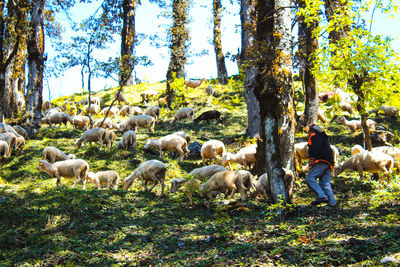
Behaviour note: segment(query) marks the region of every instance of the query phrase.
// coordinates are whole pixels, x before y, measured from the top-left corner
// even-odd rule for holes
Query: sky
[[[209,1],[193,1],[189,13],[191,20],[189,26],[190,30],[191,44],[189,48],[189,54],[199,53],[203,50],[207,50],[209,54],[195,57],[189,56],[187,65],[185,66],[187,79],[216,78],[217,74],[215,55],[212,44],[212,21],[211,0]],[[146,38],[136,48],[136,56],[148,56],[153,63],[153,66],[144,67],[140,66],[135,67],[137,77],[144,82],[156,82],[165,80],[169,62],[169,52],[167,46],[157,48],[152,46]],[[224,8],[222,19],[222,45],[224,53],[236,54],[240,46],[240,18],[239,14],[240,8],[238,1],[222,0]],[[154,4],[150,4],[143,0],[141,5],[137,5],[135,21],[137,33],[156,34],[165,36],[171,22],[167,19],[160,16],[162,11]],[[45,79],[43,93],[44,100],[49,100],[49,91],[51,99],[82,91],[80,68],[76,67],[64,71],[62,76]],[[400,13],[392,18],[375,11],[372,33],[390,36],[394,38],[392,45],[396,52],[400,52]],[[102,1],[94,1],[90,4],[79,4],[71,10],[70,16],[76,23],[90,16],[98,7]],[[120,56],[120,41],[118,35],[115,42],[109,45],[108,50],[97,52],[96,57],[103,59]],[[111,79],[92,78],[92,90],[96,91],[112,87],[118,86],[117,82]],[[68,28],[69,22],[62,14],[57,18],[66,29],[63,35],[63,41],[68,43],[68,38],[74,33]],[[237,63],[226,59],[227,70],[229,76],[238,74]],[[47,55],[51,58],[57,55],[47,37],[45,47]]]

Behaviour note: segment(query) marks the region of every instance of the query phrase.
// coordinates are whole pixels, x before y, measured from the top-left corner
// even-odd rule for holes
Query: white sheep
[[[71,117],[71,123],[74,127],[79,128],[86,128],[87,131],[90,127],[90,121],[89,117],[81,115],[76,115]]]
[[[134,150],[136,146],[136,134],[134,131],[130,130],[123,134],[123,139],[117,143],[117,149],[123,149],[128,150],[131,145],[132,149],[133,150]]]
[[[394,164],[394,160],[393,157],[385,153],[376,151],[363,151],[365,152],[358,153],[352,156],[334,169],[334,177],[336,177],[341,173],[347,170],[351,170],[358,171],[361,180],[363,177],[363,173],[364,171],[372,173],[376,173],[380,171],[384,172],[384,176],[388,176],[391,172]]]
[[[204,79],[203,77],[202,79],[197,81],[195,80],[185,80],[184,83],[185,85],[194,89],[195,88],[199,87],[202,83],[206,81],[205,77]]]
[[[4,133],[9,132],[14,134],[15,136],[19,136],[20,134],[16,132],[16,131],[13,127],[9,125],[4,123],[0,123],[0,133]]]
[[[200,188],[201,182],[200,180],[196,179],[189,179],[187,180],[183,178],[176,178],[178,179],[173,179],[171,182],[171,187],[170,191],[171,193],[175,193],[181,186],[183,189],[184,194],[189,198],[189,202],[191,206],[193,202],[192,199],[192,197],[193,193]],[[182,186],[183,184],[183,188]]]
[[[337,120],[337,122],[342,124],[346,126],[352,131],[361,130],[362,128],[361,121],[354,120],[348,121],[344,116],[340,116]],[[370,119],[367,120],[367,125],[371,130],[375,130],[375,128],[377,125],[378,124],[374,121]]]
[[[103,145],[103,141],[107,132],[107,130],[102,128],[93,128],[84,132],[83,134],[75,143],[78,148],[80,148],[81,144],[84,143],[86,148],[86,143],[89,142],[99,142],[102,147]]]
[[[53,107],[55,108],[51,108],[45,111],[44,114],[46,117],[49,116],[50,116],[56,113],[61,112],[63,111],[58,107]]]
[[[202,145],[201,151],[201,155],[203,163],[204,165],[206,161],[206,159],[210,159],[211,160],[216,158],[219,162],[221,158],[225,156],[226,154],[226,150],[225,146],[222,141],[214,140],[209,140]]]
[[[115,191],[116,190],[117,190],[120,178],[117,172],[112,170],[108,170],[110,171],[104,171],[95,173],[93,172],[88,172],[87,175],[87,180],[89,181],[100,190],[102,185],[106,185],[106,189],[109,189],[112,185]]]
[[[148,128],[150,132],[154,133],[155,120],[152,116],[148,115],[136,115],[132,116],[126,121],[119,123],[118,126],[119,131],[122,132],[128,130],[133,130],[136,132],[139,127],[146,128]]]
[[[253,186],[252,176],[249,172],[245,171],[240,172],[234,171],[224,171],[216,173],[212,176],[204,183],[200,185],[200,196],[202,197],[206,196],[210,199],[216,197],[220,193],[229,194],[228,198],[232,198],[236,192],[239,192],[242,201],[246,200],[248,194]]]
[[[216,93],[212,86],[211,85],[207,85],[205,89],[205,91],[207,94],[207,95],[211,96],[215,96],[216,94]]]
[[[258,145],[254,144],[240,149],[237,153],[233,154],[228,152],[225,156],[222,157],[221,161],[221,165],[225,167],[228,166],[230,167],[230,163],[235,163],[240,164],[246,168],[246,169],[251,168],[251,166],[255,164],[255,155],[257,151],[257,146]]]
[[[165,177],[167,170],[167,168],[165,164],[157,160],[149,160],[140,164],[138,168],[133,172],[133,174],[125,178],[123,188],[124,190],[128,190],[131,185],[136,178],[140,178],[142,185],[147,192],[147,182],[149,181],[153,183],[153,184],[149,191],[151,191],[159,182],[162,187],[161,194],[162,196],[164,192],[165,182],[164,184]]]
[[[176,122],[187,118],[193,121],[194,112],[192,108],[188,107],[184,107],[180,109],[175,113],[174,118],[172,121],[172,122]]]
[[[62,123],[63,124],[66,126],[69,121],[71,124],[71,116],[64,112],[57,112],[52,114],[46,116],[46,117],[41,119],[41,123],[44,124],[48,124],[51,128],[52,124],[59,124],[60,127]]]
[[[140,94],[142,99],[142,102],[145,102],[159,94],[159,92],[155,90],[147,90],[145,91],[144,91]]]
[[[24,137],[26,139],[28,139],[29,136],[27,131],[26,130],[26,129],[19,125],[16,125],[12,126],[15,131],[20,135]]]
[[[101,126],[99,125],[103,122],[103,125],[102,123],[101,128],[107,129],[111,129],[113,124],[112,120],[110,118],[106,118],[105,121],[104,118],[100,118],[96,120],[93,124],[93,128],[97,128]],[[102,121],[104,120],[104,122]]]
[[[385,153],[393,157],[394,161],[395,159],[394,165],[397,169],[397,173],[399,173],[400,169],[400,161],[399,163],[400,157],[400,149],[396,147],[388,146],[378,146],[380,147],[376,147],[372,148],[372,151],[376,151]],[[351,154],[354,155],[358,153],[366,151],[364,149],[364,148],[359,145],[354,145],[356,146],[353,146]]]
[[[98,115],[100,113],[101,107],[99,105],[95,104],[91,104],[90,107],[90,109],[88,105],[84,106],[81,113],[79,114],[82,115],[87,115],[89,110],[89,114],[92,115]]]
[[[194,169],[189,173],[189,175],[195,178],[198,178],[203,181],[204,180],[207,178],[211,177],[213,175],[218,172],[225,171],[227,170],[222,166],[218,165],[209,165],[207,166],[206,166]]]
[[[54,163],[50,163],[46,160],[39,160],[38,170],[42,170],[49,174],[52,177],[57,177],[57,186],[61,186],[61,177],[70,178],[76,177],[76,179],[73,185],[75,187],[80,178],[83,184],[83,190],[87,189],[86,188],[86,180],[87,174],[89,170],[89,166],[87,162],[81,159],[72,159],[68,160],[60,161]]]
[[[152,106],[148,108],[147,108],[145,112],[146,115],[149,115],[155,118],[157,122],[159,120],[160,112],[160,107],[156,106]]]
[[[10,157],[12,152],[16,147],[17,136],[10,132],[0,133],[0,140],[6,141],[8,145],[8,157]],[[18,136],[20,136],[19,134]]]
[[[104,116],[108,113],[107,117],[115,116],[113,117],[117,118],[119,115],[119,109],[117,107],[113,106],[111,108],[109,107],[103,108],[101,112],[101,115],[105,115]]]
[[[129,103],[125,97],[122,93],[122,92],[117,91],[114,93],[114,97],[119,103],[120,104],[121,102],[128,103]]]
[[[191,138],[189,134],[183,131],[177,131],[179,132],[175,132],[172,134],[177,135],[185,139],[186,140],[188,145],[189,145]]]
[[[106,129],[106,133],[103,138],[103,142],[107,148],[108,144],[110,148],[111,149],[116,136],[114,131]]]
[[[126,105],[122,107],[121,108],[119,112],[120,116],[130,116],[132,113],[132,108],[128,105]]]
[[[369,111],[368,113],[370,114],[375,113],[376,116],[380,115],[389,116],[398,116],[399,112],[398,108],[393,106],[381,106],[379,107]]]
[[[131,113],[134,115],[139,115],[143,114],[143,110],[139,107],[137,106],[135,106],[131,108]]]
[[[262,174],[254,184],[256,191],[251,195],[256,196],[259,194],[263,195],[265,199],[269,199],[271,195],[271,191],[269,179],[267,173]],[[292,199],[293,191],[293,185],[295,177],[293,172],[289,169],[283,168],[284,174],[284,182],[286,190],[286,192],[289,198]]]
[[[66,155],[64,152],[59,149],[55,147],[51,147],[51,146],[43,149],[43,159],[47,160],[49,163],[53,163],[57,161],[61,161],[71,159],[76,159],[76,156],[72,154],[70,154]]]
[[[7,142],[2,140],[0,140],[0,158],[7,158],[9,154],[9,147]]]
[[[160,152],[160,157],[162,157],[162,151],[177,151],[180,155],[179,159],[181,162],[184,158],[185,153],[189,152],[187,143],[185,139],[177,135],[172,134],[160,138],[155,140],[148,140],[144,146],[144,149],[148,149],[151,147],[157,148]]]
[[[15,151],[16,151],[18,155],[21,150],[22,152],[22,150],[25,146],[26,142],[25,138],[22,136],[17,136],[16,139],[15,147]]]

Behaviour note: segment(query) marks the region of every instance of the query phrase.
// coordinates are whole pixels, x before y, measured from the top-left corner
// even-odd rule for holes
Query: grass
[[[156,151],[144,151],[143,146],[146,138],[156,138],[178,130],[186,130],[195,141],[202,142],[212,138],[223,140],[227,145],[228,151],[237,151],[246,140],[242,138],[246,125],[246,110],[239,82],[232,80],[228,86],[213,85],[222,96],[218,99],[208,98],[201,89],[187,91],[186,100],[197,114],[213,108],[220,110],[225,118],[225,126],[203,123],[199,125],[189,122],[169,124],[174,112],[163,109],[161,115],[162,122],[158,123],[154,134],[141,130],[138,136],[137,149],[133,152],[110,149],[99,149],[97,145],[79,149],[74,146],[74,142],[83,132],[70,126],[51,129],[42,126],[35,138],[28,141],[22,154],[3,161],[0,177],[0,266],[99,266],[122,265],[233,265],[352,266],[376,266],[384,256],[391,256],[400,261],[400,194],[399,177],[392,173],[391,183],[383,185],[366,175],[365,181],[360,181],[356,173],[343,173],[332,182],[339,205],[337,209],[308,206],[314,197],[304,183],[304,173],[296,179],[293,204],[289,205],[282,221],[276,219],[276,206],[263,199],[254,199],[243,203],[236,199],[225,205],[220,197],[212,201],[194,198],[194,204],[190,206],[183,193],[160,195],[160,186],[152,193],[144,192],[137,181],[129,191],[118,190],[100,191],[90,184],[87,191],[82,191],[80,183],[76,189],[71,188],[72,180],[62,179],[62,188],[55,187],[55,179],[36,169],[43,147],[54,146],[86,160],[94,171],[116,169],[122,178],[132,173],[141,162],[150,159],[159,159]],[[333,122],[325,127],[332,144],[337,146],[341,153],[340,160],[347,158],[355,142],[346,128]],[[173,178],[182,177],[194,168],[201,166],[201,160],[186,160],[180,163],[172,155],[165,155],[161,160],[168,165],[167,186]],[[139,103],[139,92],[148,89],[162,89],[164,84],[144,84],[124,89],[125,96],[133,103]],[[108,105],[116,88],[96,93],[103,97],[102,107]],[[379,122],[397,130],[400,126],[399,119],[384,119]],[[84,95],[76,95],[53,101],[57,103],[82,99]],[[298,134],[295,141],[305,141],[306,134]],[[145,106],[157,105],[155,100]]]

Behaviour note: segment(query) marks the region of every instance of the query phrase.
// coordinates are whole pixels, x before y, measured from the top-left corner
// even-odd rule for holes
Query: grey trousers
[[[306,182],[309,188],[317,194],[317,198],[328,198],[331,205],[335,205],[336,203],[331,185],[331,170],[329,165],[325,163],[319,162],[310,168],[306,178]],[[319,183],[317,182],[316,178],[319,178]]]

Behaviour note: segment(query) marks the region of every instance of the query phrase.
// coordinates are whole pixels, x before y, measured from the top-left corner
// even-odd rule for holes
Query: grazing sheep
[[[241,149],[235,154],[229,153],[229,152],[224,156],[222,157],[221,161],[221,165],[225,167],[228,166],[230,167],[231,162],[240,164],[246,168],[246,169],[251,168],[251,166],[255,164],[255,155],[257,151],[257,146],[258,145],[254,144],[249,146]]]
[[[16,125],[12,126],[15,131],[20,135],[24,137],[26,139],[28,139],[29,136],[27,131],[26,130],[26,129],[19,125]]]
[[[379,107],[369,111],[368,113],[370,114],[374,113],[377,117],[379,115],[390,116],[398,116],[399,112],[398,108],[393,106],[381,106]]]
[[[110,118],[106,118],[105,121],[104,118],[99,118],[101,119],[97,119],[93,124],[93,127],[96,128],[100,127],[100,124],[103,122],[103,125],[102,123],[101,128],[108,129],[114,128],[112,127],[112,123],[113,124],[111,119]],[[103,121],[104,120],[104,123]]]
[[[206,166],[194,169],[189,173],[189,175],[195,178],[198,178],[203,181],[204,180],[207,178],[211,177],[213,175],[218,172],[225,171],[227,170],[222,166],[218,165],[208,165],[210,166]]]
[[[91,116],[92,115],[98,115],[100,113],[101,107],[99,105],[95,104],[91,104],[90,107],[90,109],[88,105],[84,106],[81,113],[79,114],[82,115],[87,115],[88,113],[88,109]]]
[[[114,131],[110,130],[107,130],[106,128],[106,133],[103,138],[103,142],[107,148],[108,144],[110,148],[111,149],[116,136]]]
[[[394,160],[393,157],[385,153],[376,151],[366,151],[355,154],[351,157],[342,163],[334,169],[334,177],[336,177],[341,173],[347,170],[351,170],[358,171],[361,180],[363,177],[363,173],[364,171],[372,173],[376,173],[380,171],[384,172],[384,176],[388,176],[391,172],[394,164]]]
[[[81,115],[75,115],[77,116],[72,116],[71,123],[75,128],[86,128],[87,131],[90,127],[90,121],[89,117]]]
[[[342,101],[342,102],[339,103],[340,110],[341,108],[342,110],[347,112],[351,115],[353,115],[353,108],[351,104],[347,102]]]
[[[59,112],[63,112],[59,107],[55,107],[50,109],[49,109],[44,112],[44,116],[46,117],[50,116]]]
[[[122,93],[122,92],[117,91],[114,93],[114,97],[119,103],[120,104],[122,103],[120,102],[129,103],[125,97]]]
[[[133,116],[134,115],[139,115],[143,114],[143,110],[139,107],[137,106],[135,106],[131,108]]]
[[[15,151],[16,151],[18,155],[21,150],[22,152],[22,150],[25,146],[26,142],[25,138],[22,136],[17,136],[16,139],[15,147]]]
[[[352,131],[361,130],[362,128],[361,121],[354,120],[348,121],[344,116],[340,116],[337,120],[337,122],[342,124],[346,126]],[[374,121],[369,119],[367,121],[367,125],[371,130],[375,130],[375,128],[377,125],[378,124]]]
[[[195,119],[194,118],[194,122],[198,123],[203,120],[206,120],[207,122],[208,125],[209,123],[209,121],[215,119],[217,120],[217,124],[219,123],[223,124],[223,122],[221,118],[221,114],[219,111],[215,110],[210,110],[212,111],[208,111],[204,112],[199,116]]]
[[[108,114],[107,117],[115,116],[113,117],[117,118],[119,114],[119,109],[117,107],[113,106],[111,108],[109,107],[103,108],[101,112],[102,113],[100,114],[105,116],[107,113],[108,110]]]
[[[153,98],[159,94],[159,92],[155,90],[147,90],[145,91],[144,91],[140,94],[142,99],[142,102],[146,102],[152,98]]]
[[[162,157],[162,151],[177,151],[180,155],[179,160],[182,161],[184,157],[185,153],[189,152],[187,145],[187,143],[185,139],[177,135],[172,134],[160,138],[155,140],[148,140],[144,146],[144,149],[149,149],[150,147],[154,147],[158,149],[160,152],[160,157]]]
[[[83,186],[82,187],[84,191],[86,188],[86,180],[87,174],[89,170],[89,166],[87,162],[81,159],[72,159],[68,160],[60,161],[54,163],[50,163],[46,160],[39,160],[38,170],[42,170],[49,174],[52,177],[57,177],[57,186],[61,186],[61,177],[70,178],[76,177],[76,179],[73,185],[73,189],[81,178]]]
[[[189,134],[183,131],[177,131],[179,132],[175,132],[172,134],[177,135],[185,139],[188,145],[190,142],[191,138]]]
[[[86,149],[86,143],[89,142],[99,142],[102,147],[103,145],[103,140],[105,140],[105,136],[107,132],[107,130],[102,128],[93,128],[84,132],[83,134],[75,143],[78,148],[80,148],[81,144],[84,143]]]
[[[44,101],[42,104],[42,112],[44,112],[50,109],[51,108],[51,104],[50,101]]]
[[[164,184],[165,177],[167,170],[167,168],[165,164],[157,160],[149,160],[140,164],[138,168],[133,172],[133,174],[125,178],[123,188],[124,190],[128,190],[131,185],[136,178],[140,178],[142,185],[146,190],[151,191],[159,182],[162,187],[161,194],[162,196],[164,192],[165,182]],[[147,181],[153,182],[153,186],[148,190],[147,187]]]
[[[380,147],[376,147],[372,148],[372,151],[376,151],[385,153],[393,157],[394,161],[395,159],[394,165],[397,169],[397,174],[399,174],[400,170],[400,161],[399,163],[400,157],[400,149],[396,147],[388,146],[378,146]],[[351,154],[354,155],[358,153],[366,151],[360,145],[356,145],[354,146],[353,146]]]
[[[148,128],[150,132],[154,133],[155,120],[152,116],[148,115],[135,115],[130,117],[127,121],[121,122],[118,126],[119,131],[122,132],[128,130],[133,130],[136,132],[139,127],[144,128]]]
[[[13,127],[9,125],[4,123],[0,123],[0,133],[4,133],[9,132],[14,134],[15,136],[19,136],[20,134],[16,132],[16,131]]]
[[[64,126],[67,126],[68,121],[69,122],[71,123],[71,116],[64,112],[58,112],[51,114],[46,116],[46,117],[41,119],[41,123],[44,124],[48,124],[51,128],[52,126],[52,124],[59,124],[59,128],[61,125],[62,124],[64,124]]]
[[[194,89],[200,86],[201,86],[202,83],[206,81],[205,77],[204,79],[203,77],[202,79],[197,81],[193,80],[185,80],[184,83],[185,85]]]
[[[5,132],[7,133],[1,133],[0,136],[0,140],[6,141],[8,144],[8,157],[10,157],[12,152],[16,147],[16,140],[17,136],[10,132]],[[19,134],[18,136],[20,136]]]
[[[146,108],[145,114],[148,115],[149,115],[155,118],[157,122],[159,120],[160,112],[160,108],[157,106],[152,106],[147,109]]]
[[[193,202],[192,199],[193,193],[197,190],[198,190],[201,184],[201,181],[197,179],[192,179],[186,180],[182,178],[178,178],[173,180],[172,179],[170,192],[173,193],[175,193],[183,184],[183,191],[185,195],[189,198],[189,203],[191,206]]]
[[[176,122],[187,118],[193,121],[194,112],[192,108],[188,107],[184,107],[180,109],[175,113],[174,118],[172,121],[172,122]]]
[[[130,116],[132,112],[132,108],[128,105],[126,105],[122,107],[121,108],[119,112],[120,116]]]
[[[89,181],[100,190],[102,185],[106,185],[106,189],[109,189],[112,185],[115,191],[116,190],[117,190],[120,178],[117,172],[112,170],[108,170],[110,171],[104,171],[95,173],[93,172],[88,172],[87,175],[87,180]]]
[[[226,154],[226,150],[225,146],[222,141],[214,140],[209,140],[202,145],[201,151],[201,155],[203,163],[204,165],[206,161],[206,159],[210,159],[211,160],[215,158],[219,161],[220,161],[219,157],[220,158],[224,157]]]
[[[10,156],[8,156],[9,154],[9,147],[7,142],[6,141],[0,140],[0,158],[6,158]]]
[[[216,96],[216,92],[215,91],[211,85],[207,85],[205,89],[205,93],[206,91],[207,95],[212,96]]]
[[[254,197],[258,195],[259,194],[263,195],[265,199],[269,199],[271,195],[271,191],[269,179],[267,173],[264,173],[255,183],[254,185],[256,190],[255,191],[252,195]],[[293,172],[289,169],[283,168],[284,174],[284,182],[286,190],[286,192],[289,198],[292,199],[293,193],[293,185],[295,177]]]
[[[130,130],[123,134],[123,139],[117,143],[117,149],[123,149],[128,150],[131,145],[132,149],[133,150],[134,150],[136,146],[135,141],[136,143],[136,134],[134,131]]]
[[[71,159],[76,159],[76,156],[72,154],[70,154],[66,155],[64,152],[59,149],[55,147],[45,147],[43,151],[43,159],[47,160],[49,163],[53,163],[57,161],[61,161]]]
[[[230,194],[227,198],[232,198],[236,192],[240,192],[241,200],[243,201],[247,199],[247,193],[251,190],[249,190],[253,185],[252,179],[252,175],[248,172],[224,171],[216,173],[212,176],[204,183],[200,185],[200,196],[203,197],[207,196],[210,199],[214,198],[220,193]]]

